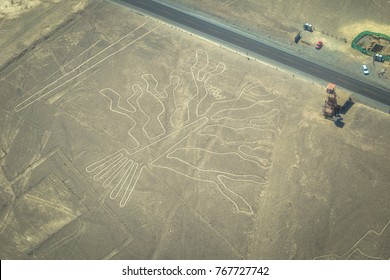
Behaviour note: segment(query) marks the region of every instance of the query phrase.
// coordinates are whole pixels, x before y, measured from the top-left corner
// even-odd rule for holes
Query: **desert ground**
[[[309,81],[292,72],[281,71],[271,65],[253,60],[195,36],[108,2],[97,1],[58,17],[43,41],[32,29],[27,43],[7,45],[14,33],[5,31],[0,46],[9,46],[17,56],[10,56],[0,66],[0,259],[390,259],[390,141],[390,115],[357,102],[343,115],[342,126],[322,117],[321,108],[325,99],[325,84]],[[31,22],[49,22],[44,15],[36,18],[45,3],[40,3],[20,15],[2,19],[2,26],[14,26],[31,18]],[[66,1],[52,1],[59,6]]]
[[[78,19],[83,11],[88,6],[88,10],[93,10],[94,1],[90,0],[70,0],[66,1],[62,0],[0,0],[0,45],[2,49],[0,59],[0,71],[15,60],[22,56],[27,52],[32,49],[38,44],[43,44],[47,37],[54,35],[59,28],[64,25],[70,25]]]

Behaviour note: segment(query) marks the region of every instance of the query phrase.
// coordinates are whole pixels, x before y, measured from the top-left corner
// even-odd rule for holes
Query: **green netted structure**
[[[372,32],[370,31],[363,31],[354,38],[351,44],[351,47],[363,53],[364,54],[372,56],[379,52],[370,51],[358,44],[358,43],[363,37],[368,36],[374,37],[386,40],[389,42],[389,46],[390,44],[390,37],[384,34]],[[384,59],[390,61],[390,54],[385,54],[381,53]]]

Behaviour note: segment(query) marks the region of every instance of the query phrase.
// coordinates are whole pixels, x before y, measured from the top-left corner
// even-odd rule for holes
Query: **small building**
[[[336,115],[337,115],[345,108],[347,107],[352,100],[350,95],[345,93],[336,94],[336,85],[331,83],[328,83],[326,91],[328,95],[323,107],[323,115],[328,118],[332,118]]]
[[[329,83],[327,86],[327,93],[335,93],[335,91],[336,85],[332,83]]]

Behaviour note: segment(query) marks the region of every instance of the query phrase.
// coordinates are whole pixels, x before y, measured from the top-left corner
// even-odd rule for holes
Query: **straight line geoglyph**
[[[30,105],[46,96],[59,88],[64,85],[72,81],[76,78],[90,70],[109,58],[113,56],[119,52],[125,49],[132,44],[157,29],[159,27],[154,27],[153,29],[149,30],[136,38],[128,42],[117,50],[113,52],[109,53],[108,51],[126,39],[135,32],[140,29],[148,23],[144,23],[115,42],[105,48],[76,67],[69,72],[44,87],[30,96],[26,99],[19,103],[14,109],[17,112],[22,110]],[[95,63],[87,64],[96,58],[99,60]],[[80,68],[86,65],[86,69],[82,69]],[[49,90],[50,87],[55,87],[53,88]]]
[[[92,44],[86,49],[78,55],[69,61],[67,63],[63,64],[64,69],[65,68],[78,58],[81,57],[96,46],[98,44],[103,41],[101,40],[103,39],[100,39],[98,40],[94,43]],[[116,44],[114,43],[112,44],[110,45],[112,46],[114,44]],[[98,52],[97,56],[99,54]],[[128,33],[127,35],[129,35]],[[108,47],[110,47],[109,45]]]

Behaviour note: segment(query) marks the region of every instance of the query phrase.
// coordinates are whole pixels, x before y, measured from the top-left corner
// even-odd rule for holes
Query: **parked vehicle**
[[[369,75],[369,71],[367,65],[362,65],[362,68],[364,75]]]
[[[384,55],[379,54],[375,54],[373,57],[373,61],[384,62],[385,60],[383,56]]]
[[[322,41],[318,41],[315,47],[318,51],[319,50],[323,47],[323,42]]]
[[[306,22],[303,26],[303,29],[310,32],[313,32],[313,26],[311,24],[307,23]]]

